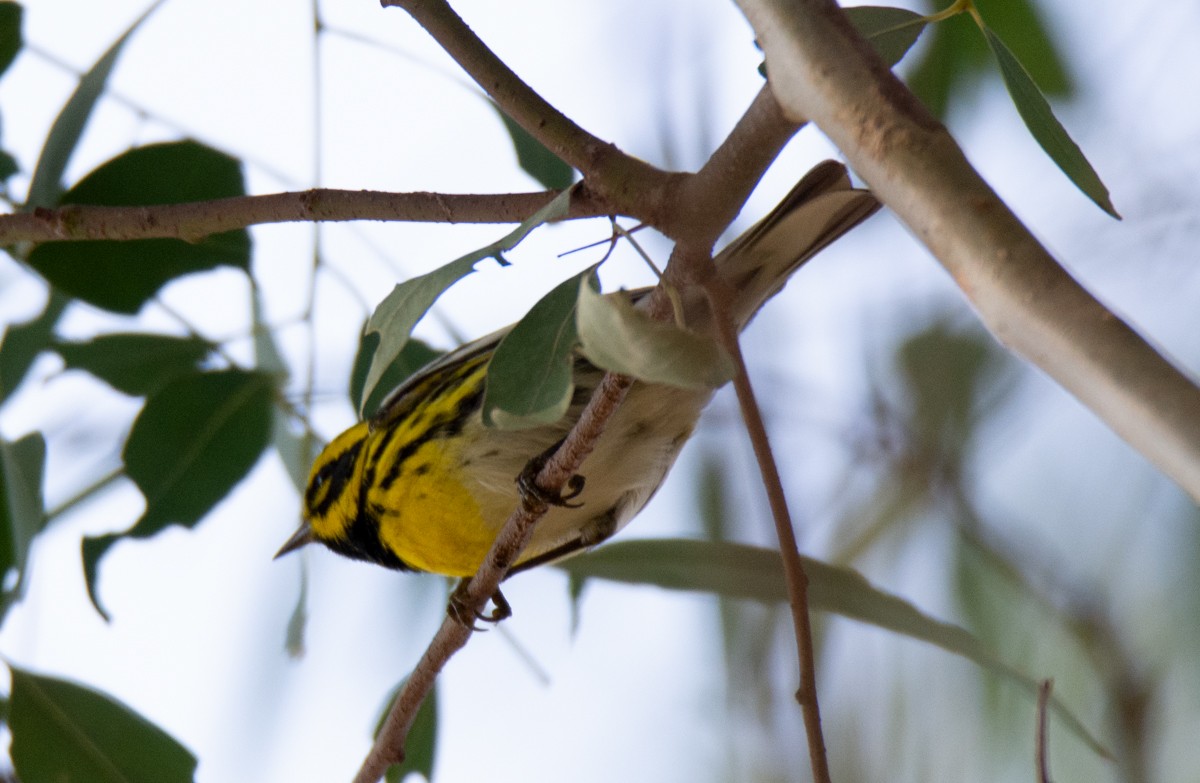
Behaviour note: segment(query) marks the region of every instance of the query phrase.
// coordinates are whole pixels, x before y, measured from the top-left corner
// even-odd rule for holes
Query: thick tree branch
[[[238,197],[210,201],[136,207],[116,207],[92,205],[68,205],[55,209],[37,208],[34,212],[0,215],[0,247],[24,241],[36,243],[71,240],[126,240],[152,238],[176,238],[194,242],[213,234],[260,224],[302,221],[306,222],[366,220],[442,223],[517,223],[528,217],[557,195],[554,191],[506,194],[453,194],[422,192],[404,193],[315,189],[309,191]],[[585,189],[578,189],[572,199],[569,218],[609,215],[609,207],[599,202]]]
[[[987,327],[1006,346],[1036,363],[1200,502],[1200,389],[1119,318],[1084,290],[1045,250],[972,168],[954,140],[878,59],[831,0],[739,0],[766,54],[771,84],[787,115],[811,119],[842,151],[879,199],[896,213],[941,262],[973,304]]]

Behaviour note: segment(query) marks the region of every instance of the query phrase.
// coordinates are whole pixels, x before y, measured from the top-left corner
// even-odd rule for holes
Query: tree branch
[[[444,0],[383,0],[382,5],[403,8],[496,103],[504,113],[561,159],[582,173],[589,186],[604,199],[631,203],[628,214],[662,229],[670,220],[664,220],[664,205],[669,203],[668,192],[679,175],[668,173],[621,151],[613,144],[602,141],[573,122],[541,97],[486,46]]]
[[[286,222],[330,222],[360,220],[443,223],[519,223],[558,195],[553,191],[506,194],[451,194],[422,192],[402,193],[324,189],[313,189],[308,191],[228,198],[209,201],[135,207],[68,205],[54,209],[40,208],[30,213],[0,215],[0,245],[73,240],[126,240],[152,238],[176,238],[195,243],[209,235],[255,225]],[[589,217],[610,214],[610,209],[582,187],[573,195],[569,218]]]
[[[675,221],[676,235],[693,244],[710,248],[735,218],[764,173],[786,144],[805,123],[785,116],[773,92],[768,85],[764,85],[730,133],[695,175],[689,176],[678,185],[677,202],[682,208]]]
[[[840,149],[877,196],[900,217],[942,263],[978,311],[983,322],[1004,345],[1038,365],[1200,502],[1200,389],[1119,318],[1085,291],[1045,250],[972,168],[950,135],[901,84],[857,34],[832,0],[738,0],[766,54],[771,85],[787,115],[811,118]]]
[[[404,744],[417,712],[448,659],[467,643],[472,631],[457,620],[448,616],[399,693],[371,750],[355,778],[355,783],[376,783],[390,766],[404,760]],[[609,419],[619,406],[632,382],[630,378],[610,373],[605,375],[578,421],[564,442],[538,473],[537,486],[550,495],[560,492],[589,454]],[[477,573],[467,585],[465,607],[467,614],[481,611],[530,539],[537,521],[549,510],[544,501],[524,494],[519,506],[506,522]]]
[[[737,371],[733,381],[740,409],[755,455],[772,514],[779,543],[797,647],[800,681],[796,698],[801,707],[806,730],[811,770],[815,783],[830,783],[830,774],[822,730],[816,680],[811,621],[808,598],[808,583],[778,470],[736,333],[729,312],[730,293],[727,284],[714,274],[706,283],[705,289],[712,304],[719,342],[734,359]]]

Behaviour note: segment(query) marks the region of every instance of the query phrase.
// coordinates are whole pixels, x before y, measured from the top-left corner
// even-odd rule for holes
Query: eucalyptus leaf
[[[195,756],[164,731],[125,705],[99,692],[68,681],[36,675],[10,665],[12,685],[9,709],[9,726],[12,734],[11,755],[14,771],[22,783],[183,783],[192,781],[197,764]]]
[[[409,773],[416,773],[424,777],[427,782],[432,780],[436,752],[438,707],[438,689],[435,685],[429,692],[418,710],[405,741],[405,760],[400,764],[393,765],[388,768],[385,778],[388,783],[401,783]],[[408,678],[404,679],[389,692],[378,715],[374,735],[377,738],[385,723],[394,702]]]
[[[451,286],[473,271],[479,261],[492,257],[504,264],[503,254],[516,246],[533,230],[544,223],[565,217],[568,213],[572,189],[568,189],[556,197],[500,240],[465,255],[433,271],[398,284],[378,306],[368,321],[367,332],[380,333],[380,343],[374,354],[364,383],[363,400],[371,400],[388,367],[397,359],[409,339],[412,329],[437,299]],[[360,415],[366,411],[360,407]]]
[[[166,283],[178,277],[223,265],[249,270],[250,238],[245,229],[211,235],[196,243],[167,238],[121,241],[88,240],[44,243],[30,253],[28,263],[58,289],[98,306],[118,313],[133,314]],[[245,187],[239,160],[193,141],[184,141],[150,145],[130,150],[98,167],[61,197],[64,203],[130,206],[183,203],[244,195]]]
[[[15,59],[23,45],[22,28],[23,9],[17,2],[0,2],[0,76],[5,72]]]
[[[954,108],[968,105],[990,75],[988,47],[966,12],[933,25],[926,37],[926,43],[908,77],[909,85],[935,115],[944,118],[951,116]],[[1043,92],[1058,97],[1069,97],[1074,89],[1072,77],[1048,27],[1039,16],[1037,4],[1031,0],[972,0],[988,25],[1002,38],[1010,41],[1018,58],[1024,63]]]
[[[788,601],[781,558],[777,550],[724,542],[663,539],[611,543],[586,556],[569,560],[557,565],[569,574],[575,591],[581,582],[595,578],[634,584],[648,584],[670,589],[708,592],[727,597],[772,602]],[[811,609],[831,612],[877,626],[931,644],[972,661],[984,669],[1015,683],[1036,696],[1039,682],[996,658],[982,643],[963,628],[934,619],[901,598],[874,587],[856,570],[801,557],[808,580],[808,598]],[[1109,757],[1109,753],[1057,696],[1051,700],[1053,710],[1072,732],[1100,756]]]
[[[926,25],[925,18],[919,14],[902,8],[871,6],[855,6],[842,9],[861,35],[868,41],[888,66],[895,66],[917,41]]]
[[[400,353],[385,370],[370,398],[363,400],[366,376],[380,341],[379,333],[365,331],[364,327],[352,369],[349,387],[350,400],[355,409],[368,414],[375,412],[391,392],[410,376],[443,354],[423,341],[410,338]]]
[[[734,377],[735,367],[732,360],[716,341],[707,336],[693,333],[667,322],[656,321],[633,305],[625,295],[619,293],[603,296],[585,279],[578,287],[578,328],[582,353],[594,364],[603,369],[628,375],[644,381],[692,389],[711,389],[719,387]]]
[[[123,452],[126,473],[146,499],[146,509],[137,523],[124,533],[85,538],[83,544],[84,569],[90,597],[98,611],[107,619],[97,594],[98,563],[112,545],[123,538],[149,538],[169,525],[194,526],[245,477],[269,443],[272,424],[273,378],[266,373],[237,370],[181,375],[150,395],[134,423]]]
[[[498,106],[492,105],[502,121],[512,141],[520,167],[548,189],[559,190],[569,187],[574,182],[574,170],[506,114]]]
[[[997,60],[1005,85],[1019,113],[1033,137],[1053,161],[1082,192],[1102,209],[1114,217],[1120,219],[1110,199],[1108,190],[1080,149],[1054,115],[1051,107],[1027,71],[1001,39],[990,28],[984,27],[983,31],[988,44]]]
[[[156,0],[97,61],[81,78],[75,90],[53,123],[34,168],[25,209],[29,212],[38,207],[49,207],[57,204],[62,191],[62,179],[67,165],[80,139],[97,101],[104,90],[108,79],[123,49],[140,26],[165,0]]]
[[[0,403],[7,399],[21,383],[35,359],[43,351],[51,347],[54,342],[54,330],[69,301],[68,297],[52,290],[42,313],[28,322],[8,326],[0,343]]]
[[[53,347],[63,358],[68,368],[86,371],[123,393],[133,396],[145,396],[179,375],[196,371],[215,346],[201,337],[179,337],[157,334],[122,333],[101,335],[84,342],[59,342]]]
[[[529,311],[502,339],[489,363],[482,415],[485,424],[502,429],[520,429],[557,422],[567,411],[574,393],[573,372],[574,352],[578,342],[576,311],[579,287],[585,279],[594,273],[594,269],[587,269],[559,284],[536,303]]]
[[[46,449],[45,438],[39,433],[32,433],[15,442],[0,440],[0,579],[7,583],[9,573],[14,570],[17,576],[16,586],[0,595],[0,619],[12,604],[20,598],[25,584],[28,555],[34,539],[43,529],[47,520],[44,508],[43,489]]]

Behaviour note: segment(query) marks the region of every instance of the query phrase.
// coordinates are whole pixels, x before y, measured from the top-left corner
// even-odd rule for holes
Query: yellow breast
[[[495,536],[496,530],[487,524],[476,501],[460,480],[460,463],[454,440],[435,439],[424,442],[399,462],[399,469],[394,475],[377,478],[368,494],[368,502],[380,525],[379,535],[384,544],[412,568],[453,576],[470,576],[476,572]]]

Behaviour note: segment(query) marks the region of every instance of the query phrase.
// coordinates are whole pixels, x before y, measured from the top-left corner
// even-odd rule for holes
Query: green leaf
[[[23,10],[19,4],[14,2],[0,2],[0,74],[4,73],[15,59],[23,44],[21,27]]]
[[[1035,0],[975,0],[975,4],[988,25],[1002,38],[1012,42],[1014,52],[1026,66],[1033,79],[1046,94],[1065,98],[1072,94],[1074,86],[1066,64],[1060,55],[1051,30],[1042,19],[1037,8],[1043,5]]]
[[[578,287],[578,327],[582,353],[596,366],[646,381],[693,389],[710,389],[720,387],[736,374],[733,361],[714,339],[679,328],[671,323],[653,320],[649,315],[633,306],[624,294],[602,296],[585,280]]]
[[[11,756],[15,773],[22,783],[179,783],[193,780],[197,760],[187,749],[161,729],[123,704],[94,690],[67,681],[34,675],[10,665],[12,677],[10,705]]]
[[[40,315],[28,322],[7,327],[0,345],[0,403],[7,399],[21,383],[36,357],[54,344],[54,328],[69,302],[68,298],[57,292],[51,290],[44,310]]]
[[[249,270],[250,242],[248,231],[239,230],[216,234],[194,243],[168,238],[122,241],[95,240],[45,243],[34,249],[27,262],[53,285],[74,296],[114,312],[134,314],[171,279],[225,265]],[[63,196],[63,203],[133,206],[191,202],[244,195],[245,188],[239,161],[194,141],[154,144],[128,151],[97,168]]]
[[[434,303],[448,288],[473,271],[476,263],[487,258],[494,258],[504,264],[503,253],[515,247],[534,229],[544,223],[565,217],[568,211],[572,189],[567,189],[500,240],[463,256],[431,272],[398,284],[378,306],[368,321],[367,332],[377,332],[380,336],[380,343],[373,356],[364,386],[363,400],[370,401],[386,370],[397,358],[407,342],[412,329]],[[365,409],[359,408],[360,416]]]
[[[294,486],[301,493],[305,490],[311,465],[320,450],[320,445],[307,426],[300,432],[295,431],[293,417],[282,405],[273,406],[272,419],[272,442]],[[290,374],[286,363],[270,329],[264,321],[260,290],[251,278],[252,292],[252,323],[256,364],[263,371],[274,377],[279,387],[284,387]]]
[[[594,269],[587,269],[561,283],[540,299],[499,343],[489,364],[482,413],[485,424],[503,429],[519,429],[552,423],[561,419],[569,407],[574,391],[573,375],[574,351],[578,343],[576,312],[579,288],[583,280],[594,273]]]
[[[178,376],[196,371],[201,363],[213,349],[213,344],[199,337],[176,337],[158,334],[123,333],[102,335],[85,342],[59,342],[53,347],[63,358],[68,368],[82,370],[92,374],[119,391],[132,396],[145,396]]]
[[[15,570],[18,577],[15,587],[0,596],[0,619],[14,602],[20,598],[25,584],[28,555],[33,540],[46,524],[43,496],[43,485],[46,449],[44,437],[39,433],[32,433],[13,443],[0,440],[0,581],[7,583],[9,572]]]
[[[954,331],[944,323],[935,323],[926,329],[908,337],[901,345],[897,353],[905,389],[912,409],[906,420],[906,431],[929,452],[960,461],[972,442],[974,418],[986,393],[994,393],[1001,388],[994,375],[1001,361],[997,352],[991,350],[992,341],[986,334]]]
[[[509,134],[514,146],[520,167],[549,190],[561,190],[571,186],[574,181],[574,170],[506,114],[496,105],[492,104]]]
[[[937,116],[945,118],[952,106],[967,104],[990,74],[986,44],[964,14],[934,25],[925,48],[908,79],[911,88]],[[975,5],[1001,37],[1014,43],[1018,57],[1029,66],[1034,79],[1047,94],[1066,98],[1073,90],[1072,80],[1049,32],[1030,0],[975,0]]]
[[[1080,149],[1070,137],[1054,115],[1049,104],[1025,69],[1004,43],[990,28],[983,27],[984,35],[997,61],[1007,89],[1020,115],[1036,141],[1055,163],[1081,191],[1102,209],[1114,217],[1121,218],[1111,202],[1107,189]]]
[[[907,77],[908,86],[936,116],[945,119],[953,102],[966,103],[986,73],[986,48],[973,27],[966,19],[956,17],[937,23],[926,37],[927,43]]]
[[[669,589],[709,592],[728,597],[771,602],[788,601],[780,555],[776,550],[723,542],[662,539],[610,543],[590,554],[563,562],[557,566],[569,573],[573,586],[591,577],[626,583],[654,585]],[[966,629],[929,617],[903,599],[872,586],[858,571],[801,557],[809,583],[808,596],[811,609],[828,611],[923,641],[970,660],[986,670],[1018,684],[1035,696],[1040,683],[997,659]],[[1074,734],[1101,756],[1108,757],[1108,752],[1059,699],[1052,698],[1052,708]]]
[[[146,509],[137,523],[127,532],[83,539],[83,551],[85,574],[91,599],[102,616],[108,617],[99,602],[96,588],[99,561],[111,546],[122,538],[149,538],[171,524],[192,527],[250,471],[270,441],[274,385],[270,374],[237,370],[181,375],[150,395],[134,423],[123,452],[126,473],[140,489],[146,500]]]
[[[403,764],[389,766],[384,779],[389,783],[401,783],[409,773],[421,774],[427,782],[432,780],[436,752],[438,709],[438,690],[436,686],[430,691],[418,710],[406,739],[405,748],[405,759]],[[378,737],[395,700],[404,685],[404,680],[389,693],[377,720],[374,737]]]
[[[8,152],[0,150],[0,183],[2,183],[20,171],[18,161]]]
[[[900,61],[919,38],[926,25],[924,17],[907,9],[873,6],[856,6],[842,9],[858,31],[872,46],[887,65],[894,66]]]
[[[407,378],[444,353],[415,338],[407,341],[400,353],[387,367],[377,384],[370,398],[364,401],[362,397],[369,368],[380,341],[379,333],[367,332],[364,325],[352,370],[349,386],[350,402],[356,409],[368,414],[376,411],[390,393]]]
[[[156,0],[81,78],[75,91],[64,106],[51,128],[34,169],[25,206],[26,212],[38,207],[50,207],[58,202],[62,189],[62,178],[70,158],[77,146],[96,103],[101,94],[122,50],[137,29],[165,0]]]

